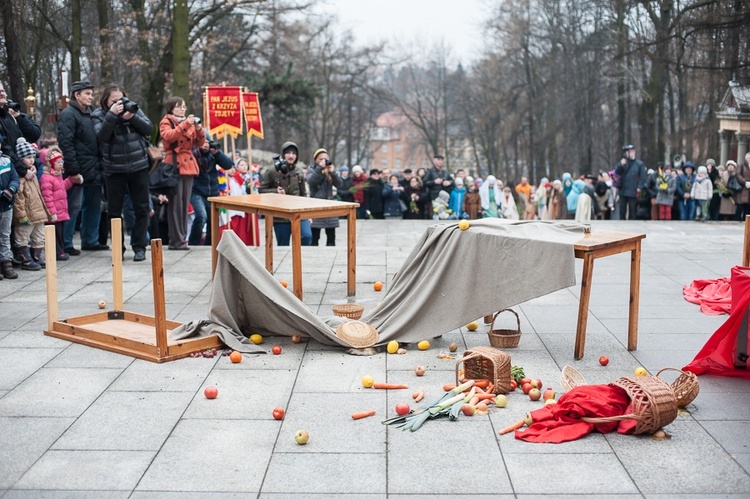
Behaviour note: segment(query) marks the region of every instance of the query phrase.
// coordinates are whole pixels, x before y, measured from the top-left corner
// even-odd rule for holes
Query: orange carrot
[[[505,428],[504,428],[498,432],[501,435],[507,434],[520,428],[525,424],[525,420],[519,420],[511,425]]]
[[[478,388],[487,388],[490,382],[489,379],[477,379],[479,380],[475,380],[474,386]]]
[[[495,388],[495,385],[491,382],[490,382],[486,390],[487,393],[493,393]]]
[[[378,389],[408,389],[408,385],[402,384],[395,384],[380,382],[376,382],[373,384],[373,388]]]
[[[421,389],[418,393],[417,397],[415,398],[415,402],[419,402],[424,398],[425,394],[425,390],[423,389]]]
[[[360,412],[352,414],[352,419],[356,420],[364,418],[375,415],[377,411],[373,410],[368,411]]]
[[[485,390],[480,387],[472,387],[475,388],[475,393],[479,394],[480,393],[485,393]]]
[[[487,393],[480,393],[482,394],[477,394],[476,397],[479,400],[488,400],[493,399],[495,398],[495,394]]]
[[[419,393],[420,392],[414,392],[412,395],[413,399],[417,400],[415,399],[418,397]]]
[[[447,384],[443,385],[443,390],[447,392],[452,390],[457,387],[456,386],[455,384]]]

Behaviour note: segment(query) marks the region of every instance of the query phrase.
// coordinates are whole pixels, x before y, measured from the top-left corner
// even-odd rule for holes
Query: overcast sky
[[[358,42],[365,44],[380,41],[386,41],[396,46],[400,44],[412,45],[419,42],[430,46],[439,43],[442,38],[451,49],[451,54],[454,60],[466,64],[476,59],[476,52],[481,48],[482,36],[481,24],[486,17],[486,0],[324,0],[316,5],[316,9],[323,12],[336,13],[342,27],[351,27]]]

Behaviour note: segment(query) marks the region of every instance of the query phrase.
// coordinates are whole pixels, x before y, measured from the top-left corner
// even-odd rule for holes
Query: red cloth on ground
[[[700,305],[701,312],[707,315],[718,315],[731,313],[732,294],[730,277],[722,277],[717,279],[695,280],[688,286],[683,286],[683,292],[685,300],[691,303]]]
[[[750,362],[746,357],[750,340],[750,329],[748,325],[750,310],[750,267],[735,266],[731,271],[731,281],[733,301],[730,316],[716,331],[709,339],[690,364],[682,368],[698,375],[709,374],[750,379]],[[739,357],[745,355],[744,359]]]
[[[620,387],[611,385],[584,385],[574,388],[560,397],[556,404],[552,404],[531,412],[533,424],[525,430],[516,430],[515,437],[523,441],[542,443],[559,443],[575,440],[595,430],[605,434],[617,429],[621,433],[627,433],[632,432],[635,426],[635,421],[627,421],[595,424],[581,421],[580,417],[608,417],[626,414],[630,404],[630,399],[626,391]]]

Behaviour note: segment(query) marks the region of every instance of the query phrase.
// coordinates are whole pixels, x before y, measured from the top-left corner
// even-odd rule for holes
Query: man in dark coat
[[[64,157],[64,176],[68,177],[81,174],[83,178],[83,184],[74,186],[68,190],[68,205],[70,220],[65,223],[63,236],[65,253],[72,255],[80,255],[80,250],[74,248],[73,239],[77,216],[81,213],[81,247],[85,250],[108,250],[109,246],[99,243],[99,223],[101,218],[102,180],[98,141],[91,112],[91,105],[94,99],[93,90],[94,86],[87,81],[74,82],[71,88],[72,97],[68,106],[61,112],[58,123],[58,141]]]
[[[219,149],[219,144],[214,141],[207,140],[198,150],[196,157],[199,167],[199,173],[193,180],[190,203],[193,207],[195,217],[192,224],[188,240],[190,246],[200,246],[203,235],[203,226],[207,227],[206,232],[207,236],[203,241],[203,245],[211,245],[211,229],[210,204],[207,198],[219,195],[219,187],[217,166],[224,170],[231,170],[234,165],[231,158]]]
[[[627,145],[624,149],[625,156],[616,167],[614,172],[621,176],[621,184],[618,191],[619,195],[619,210],[620,220],[625,220],[626,216],[631,220],[635,220],[636,216],[637,202],[640,189],[644,188],[647,180],[647,172],[644,164],[636,156],[635,146],[631,145]]]
[[[380,172],[377,168],[370,171],[370,178],[365,182],[364,193],[364,206],[368,216],[377,219],[384,219],[384,210],[382,193],[384,185],[384,183],[380,178]]]
[[[9,101],[3,84],[0,82],[0,134],[2,137],[2,153],[10,157],[20,178],[25,176],[27,168],[21,161],[17,161],[15,150],[15,145],[20,137],[25,138],[27,142],[32,143],[36,142],[41,136],[41,129],[33,120],[29,115],[19,112],[8,107]]]
[[[424,179],[424,183],[430,195],[430,200],[435,200],[442,189],[449,193],[454,189],[454,184],[450,174],[447,170],[443,168],[444,156],[439,154],[436,154],[433,159],[433,165],[426,173]]]

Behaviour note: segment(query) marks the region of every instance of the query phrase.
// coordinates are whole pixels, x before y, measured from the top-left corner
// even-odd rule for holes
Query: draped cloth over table
[[[376,310],[360,319],[376,328],[380,334],[379,344],[395,339],[404,342],[415,342],[449,332],[484,315],[575,284],[573,243],[583,237],[583,226],[579,224],[522,221],[510,223],[490,219],[471,222],[469,230],[461,231],[457,223],[432,226],[427,229],[397,274]],[[217,333],[231,347],[245,352],[260,353],[263,349],[246,341],[244,336],[254,333],[289,336],[296,333],[330,345],[350,346],[335,336],[336,327],[347,319],[336,317],[318,317],[290,291],[282,287],[232,231],[225,231],[217,248],[219,254],[209,307],[208,320],[190,322],[175,329],[172,334],[174,339]]]
[[[750,267],[734,266],[731,271],[731,291],[732,297],[731,312],[727,320],[719,327],[692,361],[683,369],[699,375],[704,374],[709,374],[750,379],[750,362],[748,358],[748,343],[750,343],[750,329],[748,325],[750,313]]]
[[[691,303],[700,305],[701,312],[707,315],[718,315],[731,313],[732,295],[730,277],[723,277],[716,279],[695,280],[688,286],[683,286],[683,292],[685,300]]]

